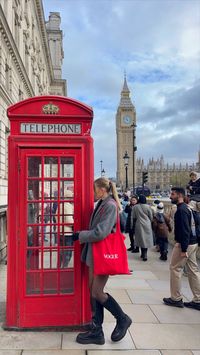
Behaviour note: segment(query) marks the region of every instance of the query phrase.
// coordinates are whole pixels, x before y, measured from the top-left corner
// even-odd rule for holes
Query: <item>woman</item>
[[[133,223],[132,225],[131,220],[132,207],[136,205],[138,201],[138,197],[136,195],[132,195],[130,199],[130,203],[127,204],[124,211],[125,212],[128,214],[126,225],[126,233],[129,233],[130,243],[130,248],[129,248],[126,250],[133,252],[131,253],[135,253],[139,252],[139,248],[134,246],[134,240],[135,228],[135,224]]]
[[[136,220],[135,225],[135,245],[141,248],[141,257],[143,261],[147,261],[147,252],[148,248],[153,246],[153,236],[151,223],[153,219],[153,212],[151,208],[151,207],[146,204],[146,198],[144,195],[140,195],[138,200],[138,204],[133,207],[131,216],[132,224],[134,223],[134,220]]]
[[[76,342],[83,344],[104,344],[105,342],[102,326],[104,315],[103,315],[105,307],[116,319],[117,323],[111,335],[111,341],[118,341],[123,338],[132,322],[129,316],[125,314],[114,298],[109,294],[104,292],[104,288],[110,275],[93,275],[93,266],[92,243],[102,240],[111,233],[116,224],[117,215],[118,211],[121,207],[116,188],[114,183],[103,177],[94,181],[94,190],[96,199],[98,202],[92,214],[89,226],[89,230],[86,230],[73,234],[73,240],[79,240],[81,244],[85,243],[82,253],[82,259],[89,267],[89,284],[91,299],[91,304],[93,315],[92,329],[85,333],[81,333],[77,335]]]

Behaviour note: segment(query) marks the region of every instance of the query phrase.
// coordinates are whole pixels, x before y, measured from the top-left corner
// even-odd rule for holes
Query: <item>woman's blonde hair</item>
[[[100,177],[94,181],[94,185],[98,187],[99,188],[105,188],[105,189],[113,198],[116,202],[118,206],[119,210],[122,210],[122,208],[118,195],[115,183],[104,177]]]

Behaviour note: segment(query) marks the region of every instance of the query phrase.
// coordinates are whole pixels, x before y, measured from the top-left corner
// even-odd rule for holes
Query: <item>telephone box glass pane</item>
[[[27,270],[37,270],[41,268],[40,266],[41,264],[41,253],[38,249],[31,248],[27,250],[27,258],[26,260]]]
[[[60,274],[60,293],[63,294],[73,293],[74,291],[74,272],[71,270],[64,271],[64,269]]]
[[[37,200],[41,198],[40,194],[41,188],[42,184],[41,186],[41,181],[39,180],[28,180],[28,197],[27,195],[28,200]]]
[[[68,249],[61,249],[60,252],[60,265],[59,265],[61,269],[66,268],[73,268],[74,266],[74,252],[72,250]]]
[[[74,182],[72,181],[60,181],[61,191],[60,190],[60,195],[61,199],[65,199],[70,200],[74,198]]]
[[[36,295],[41,293],[41,273],[31,272],[32,273],[27,272],[26,275],[26,292],[29,296],[29,294],[33,295],[36,294]]]
[[[57,294],[58,292],[58,273],[54,272],[47,272],[45,271],[43,275],[43,293],[46,294]]]
[[[60,160],[60,177],[71,178],[75,177],[74,176],[74,160],[73,158],[63,157]]]
[[[55,250],[45,250],[43,256],[43,268],[46,269],[57,269],[58,267],[58,260],[56,259],[58,259],[57,255],[58,257],[58,252]]]
[[[28,203],[27,206],[27,218],[28,224],[36,224],[38,219],[38,207],[39,207],[37,203]]]
[[[29,157],[28,160],[28,177],[41,177],[41,157]]]
[[[44,198],[47,200],[55,200],[55,199],[58,195],[58,181],[54,180],[45,180],[44,183]]]
[[[54,157],[45,157],[44,160],[44,177],[57,177],[58,175],[58,159]]]
[[[74,216],[73,218],[74,212],[74,204],[69,202],[61,202],[60,205],[60,223],[65,224],[70,224],[68,225],[69,229],[68,230],[66,229],[64,230],[69,232],[72,231],[72,227],[74,223]]]

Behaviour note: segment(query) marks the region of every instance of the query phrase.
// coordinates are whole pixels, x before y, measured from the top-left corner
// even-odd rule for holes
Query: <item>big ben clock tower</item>
[[[124,190],[127,184],[129,188],[130,187],[135,186],[136,167],[136,149],[135,142],[136,120],[136,113],[135,108],[131,100],[130,95],[130,91],[128,87],[125,74],[123,87],[121,93],[121,97],[116,116],[116,122],[117,144],[117,185],[120,185]],[[128,154],[129,159],[126,159]]]

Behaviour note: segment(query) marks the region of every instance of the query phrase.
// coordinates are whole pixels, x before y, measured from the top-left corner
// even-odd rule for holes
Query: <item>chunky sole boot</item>
[[[127,315],[125,314],[124,318],[118,319],[117,320],[117,324],[111,335],[111,339],[114,343],[115,342],[122,340],[126,334],[128,329],[132,323],[132,322],[131,318]]]
[[[105,344],[105,340],[104,335],[102,328],[95,328],[90,331],[83,333],[79,333],[76,338],[76,342],[80,344],[94,344],[101,345]]]
[[[120,341],[126,334],[127,330],[130,326],[132,322],[131,318],[123,312],[122,308],[120,306],[112,296],[107,293],[108,297],[107,301],[103,303],[103,306],[115,317],[117,322],[115,327],[111,335],[111,340],[117,342],[115,341]]]

